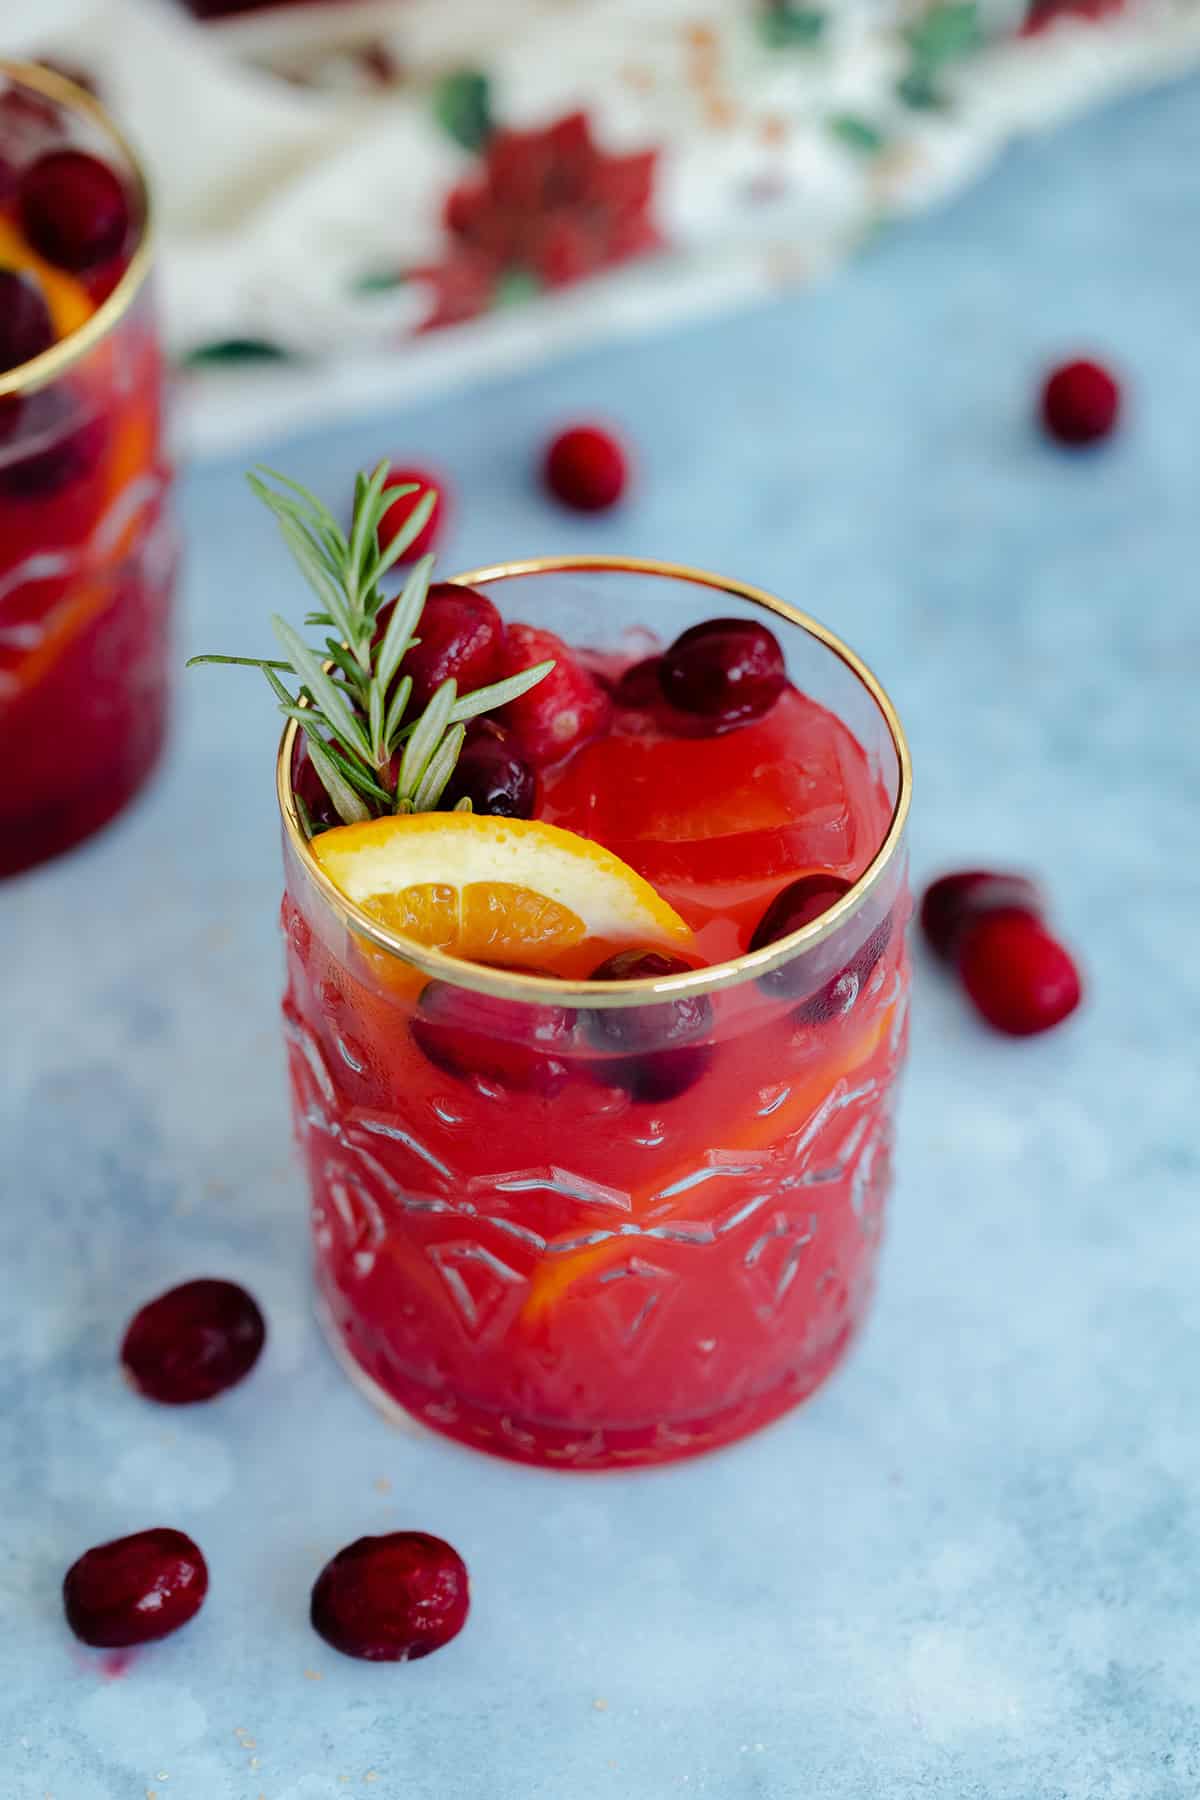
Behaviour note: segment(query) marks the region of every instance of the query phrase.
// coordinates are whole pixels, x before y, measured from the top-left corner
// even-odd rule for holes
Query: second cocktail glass
[[[146,281],[151,255],[147,192],[132,152],[92,98],[48,69],[0,64],[0,279],[4,284],[4,358],[0,360],[0,769],[0,876],[29,867],[79,842],[119,812],[139,789],[158,759],[166,726],[169,620],[177,547],[167,508],[169,477],[163,442],[161,357]]]

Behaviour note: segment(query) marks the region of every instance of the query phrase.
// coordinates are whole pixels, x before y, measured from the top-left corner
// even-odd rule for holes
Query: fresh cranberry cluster
[[[468,1576],[462,1558],[443,1540],[416,1530],[357,1539],[334,1556],[319,1573],[311,1594],[311,1620],[315,1630],[338,1651],[367,1660],[404,1661],[426,1656],[450,1641],[464,1626],[469,1606]],[[233,1282],[201,1278],[176,1287],[144,1306],[127,1327],[120,1356],[127,1376],[142,1395],[166,1405],[209,1402],[245,1378],[258,1360],[267,1334],[262,1314],[252,1295]],[[204,1555],[189,1535],[159,1526],[87,1549],[68,1570],[62,1586],[66,1618],[76,1636],[94,1648],[128,1648],[166,1637],[190,1621],[203,1605],[210,1580]]]
[[[957,973],[967,995],[983,1019],[996,1030],[1011,1036],[1032,1036],[1053,1028],[1077,1009],[1082,997],[1082,982],[1071,954],[1044,924],[1045,903],[1039,889],[1024,876],[973,870],[943,876],[928,887],[921,906],[921,928],[932,951]]]

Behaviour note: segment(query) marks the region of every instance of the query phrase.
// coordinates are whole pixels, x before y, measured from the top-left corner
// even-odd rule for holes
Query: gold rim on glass
[[[530,1002],[609,1009],[664,997],[713,992],[766,974],[832,935],[882,881],[900,847],[911,800],[911,762],[906,738],[891,699],[865,663],[826,626],[760,588],[685,565],[637,557],[599,555],[532,558],[479,568],[452,578],[461,585],[480,586],[512,578],[560,573],[629,573],[669,579],[708,588],[755,604],[805,631],[846,665],[875,702],[891,736],[898,763],[897,794],[888,830],[867,868],[842,897],[819,918],[773,944],[726,962],[654,980],[571,982],[464,961],[388,930],[342,893],[317,861],[303,832],[290,782],[297,723],[290,720],[283,731],[277,758],[277,796],[289,842],[317,890],[346,927],[384,951],[434,977],[480,993]]]
[[[0,397],[36,391],[54,380],[81,359],[115,327],[134,301],[144,282],[152,261],[152,225],[150,195],[143,168],[129,141],[94,96],[57,72],[43,66],[0,60],[0,79],[33,89],[73,113],[82,115],[97,125],[121,154],[125,173],[132,182],[141,225],[139,241],[118,284],[84,324],[33,359],[0,374]]]

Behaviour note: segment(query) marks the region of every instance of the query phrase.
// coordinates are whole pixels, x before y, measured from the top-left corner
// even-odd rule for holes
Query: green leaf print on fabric
[[[543,285],[532,271],[515,267],[506,270],[500,274],[493,290],[492,303],[493,309],[508,308],[519,306],[538,296],[543,290]]]
[[[856,115],[842,113],[831,116],[828,122],[829,129],[834,138],[847,147],[864,155],[877,155],[885,146],[887,140],[884,133],[868,121]]]
[[[408,278],[403,272],[383,269],[364,272],[356,277],[351,284],[352,292],[358,295],[367,296],[392,292],[405,284]]]
[[[439,124],[456,142],[469,151],[477,152],[484,146],[493,129],[488,79],[480,71],[460,70],[446,76],[436,84],[433,97],[434,112]]]
[[[184,360],[187,367],[204,367],[214,365],[293,360],[293,353],[269,341],[251,338],[233,338],[204,345],[187,354]]]
[[[906,29],[905,36],[915,59],[928,68],[936,69],[978,47],[983,40],[976,0],[948,0],[947,4],[937,5]]]
[[[976,0],[946,0],[945,4],[936,5],[905,28],[904,37],[911,54],[910,66],[897,84],[898,97],[908,106],[920,110],[939,108],[948,103],[940,80],[949,64],[979,48],[984,40]]]
[[[796,3],[792,0],[767,0],[767,4],[760,16],[760,27],[763,38],[769,48],[776,49],[813,47],[820,41],[826,31],[827,15],[823,9]]]

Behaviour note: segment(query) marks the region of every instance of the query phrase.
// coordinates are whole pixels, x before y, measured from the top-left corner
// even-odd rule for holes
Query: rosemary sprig
[[[397,498],[417,491],[416,484],[385,487],[390,464],[382,462],[371,472],[357,475],[351,526],[346,533],[323,502],[293,480],[266,468],[247,476],[252,490],[274,515],[283,537],[319,604],[305,616],[305,627],[328,630],[316,648],[277,614],[270,621],[284,654],[283,660],[223,655],[196,655],[187,662],[260,667],[272,688],[280,711],[303,729],[311,763],[340,819],[348,824],[383,815],[436,809],[454,772],[468,721],[510,702],[536,685],[554,666],[550,660],[460,697],[453,677],[440,685],[419,717],[408,718],[413,682],[403,669],[404,656],[420,641],[418,631],[434,565],[433,556],[422,557],[408,574],[380,636],[377,623],[388,598],[379,584],[426,525],[437,499],[428,491],[387,544],[380,546],[380,523]],[[315,827],[306,807],[299,814],[310,836]],[[293,693],[280,676],[293,675],[300,687]]]

